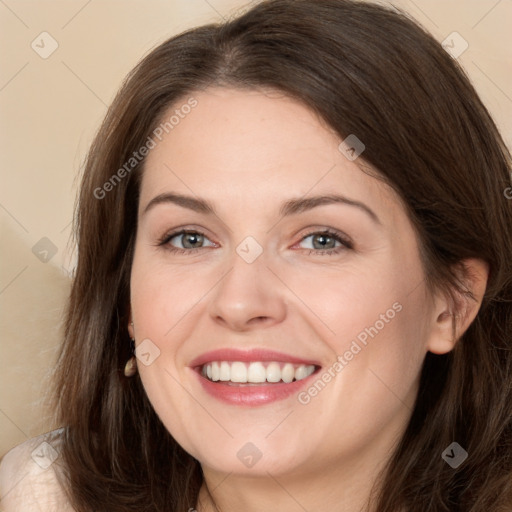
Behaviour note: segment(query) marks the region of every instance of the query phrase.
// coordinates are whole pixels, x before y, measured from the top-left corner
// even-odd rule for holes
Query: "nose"
[[[282,322],[286,316],[287,309],[285,297],[286,289],[283,284],[266,265],[263,255],[253,262],[248,263],[235,253],[232,259],[232,264],[229,270],[212,291],[209,307],[209,313],[214,322],[228,328],[238,331],[247,331],[257,328],[265,328]]]

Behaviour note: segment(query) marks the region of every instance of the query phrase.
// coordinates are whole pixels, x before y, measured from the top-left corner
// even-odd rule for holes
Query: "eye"
[[[172,252],[187,253],[206,247],[213,247],[217,245],[212,242],[201,232],[193,230],[180,230],[182,231],[172,233],[164,236],[158,243],[159,246],[165,246],[166,249]]]
[[[305,236],[298,245],[302,244],[304,249],[309,249],[311,254],[336,254],[344,250],[353,248],[352,242],[345,236],[338,232],[329,230],[324,230],[311,233]]]

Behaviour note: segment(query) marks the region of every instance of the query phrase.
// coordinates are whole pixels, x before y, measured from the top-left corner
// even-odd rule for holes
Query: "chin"
[[[240,442],[231,440],[228,447],[213,443],[200,453],[192,454],[201,464],[203,468],[208,468],[223,473],[229,473],[248,476],[259,476],[268,477],[268,472],[274,476],[294,471],[306,461],[302,459],[307,458],[303,446],[292,447],[288,445],[285,453],[283,453],[283,443],[255,442],[248,441]],[[296,456],[300,452],[300,461]]]

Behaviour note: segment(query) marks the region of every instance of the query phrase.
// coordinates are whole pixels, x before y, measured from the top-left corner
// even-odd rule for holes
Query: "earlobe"
[[[487,285],[489,270],[487,262],[473,257],[462,261],[457,270],[459,274],[459,282],[463,284],[463,291],[454,290],[454,300],[446,296],[439,296],[435,298],[433,312],[432,327],[426,349],[435,354],[444,354],[452,350],[457,342],[475,319],[482,303]]]

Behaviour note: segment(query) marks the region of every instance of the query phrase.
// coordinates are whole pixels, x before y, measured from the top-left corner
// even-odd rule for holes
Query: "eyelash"
[[[303,236],[299,243],[313,235],[328,235],[329,237],[342,244],[342,246],[336,248],[324,250],[318,249],[309,249],[309,255],[336,255],[343,251],[353,249],[353,243],[348,238],[338,231],[330,229],[324,229],[326,230],[313,231]],[[165,246],[165,249],[175,254],[191,254],[207,247],[202,247],[186,249],[177,248],[169,245],[170,240],[176,236],[188,234],[195,234],[206,237],[201,231],[195,230],[181,230],[165,235],[159,239],[156,245],[159,246]]]

